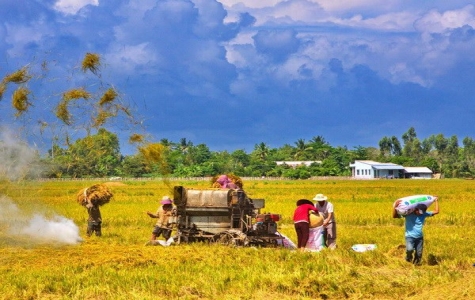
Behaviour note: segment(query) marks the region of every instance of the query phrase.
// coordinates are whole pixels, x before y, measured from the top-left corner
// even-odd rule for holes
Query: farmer
[[[238,189],[239,187],[226,175],[220,175],[216,181],[219,184],[220,188],[226,189],[227,188],[234,189]]]
[[[87,235],[89,238],[94,232],[96,236],[101,236],[101,228],[102,220],[100,211],[99,206],[95,201],[90,200],[86,198],[87,203],[85,204],[88,214],[88,218]]]
[[[318,210],[320,215],[323,219],[324,236],[325,244],[327,247],[333,250],[337,247],[336,242],[337,235],[336,228],[336,223],[333,204],[330,202],[328,202],[328,197],[322,194],[317,194],[312,200],[316,201],[315,206]]]
[[[423,235],[423,228],[425,221],[426,217],[431,217],[439,213],[438,197],[435,197],[434,204],[435,202],[435,210],[427,212],[427,206],[424,204],[418,204],[413,212],[404,216],[398,214],[396,207],[400,204],[401,200],[397,200],[394,204],[392,214],[394,218],[398,218],[405,217],[405,230],[406,252],[406,261],[414,264],[415,265],[420,265],[422,257],[424,240]]]
[[[154,244],[154,242],[161,234],[165,240],[169,240],[172,232],[172,228],[171,217],[175,215],[175,211],[173,207],[172,201],[168,196],[164,196],[161,201],[161,205],[155,214],[151,213],[152,212],[147,211],[147,215],[148,215],[152,218],[158,218],[153,230],[151,238],[148,244]]]
[[[304,251],[309,238],[309,232],[310,228],[309,219],[309,214],[311,211],[318,212],[317,208],[313,204],[310,200],[305,199],[301,199],[296,202],[297,207],[294,212],[293,219],[298,241],[297,243],[297,247],[300,251]]]

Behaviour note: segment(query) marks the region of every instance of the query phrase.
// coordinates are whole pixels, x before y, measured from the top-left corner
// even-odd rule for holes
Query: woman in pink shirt
[[[309,238],[309,227],[310,229],[309,220],[309,211],[313,211],[318,213],[318,209],[312,204],[314,203],[309,200],[305,199],[301,199],[296,202],[297,208],[295,209],[293,219],[298,241],[297,245],[298,249],[303,251],[306,245]]]

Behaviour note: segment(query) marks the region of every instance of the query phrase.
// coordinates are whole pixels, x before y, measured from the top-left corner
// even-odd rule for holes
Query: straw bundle
[[[144,141],[144,136],[140,134],[135,133],[133,134],[129,137],[129,143],[140,143]]]
[[[109,88],[102,96],[99,102],[99,105],[102,106],[108,103],[110,103],[114,101],[118,94],[117,93],[113,88]]]
[[[64,92],[62,97],[63,99],[63,101],[68,101],[74,99],[80,99],[78,98],[89,99],[91,96],[91,94],[82,87],[78,88],[76,88],[68,90],[69,91]]]
[[[82,69],[85,73],[88,69],[89,70],[93,73],[96,74],[100,65],[100,57],[98,54],[92,53],[86,53],[86,54],[82,62]]]
[[[143,158],[146,165],[145,165],[147,169],[152,168],[158,167],[160,173],[164,176],[170,175],[170,170],[166,160],[166,147],[159,143],[150,143],[138,148],[139,152]]]
[[[12,98],[12,105],[17,111],[17,115],[19,115],[26,111],[31,104],[28,100],[28,96],[30,92],[27,88],[23,87],[19,87],[18,89],[14,91]]]
[[[309,213],[310,228],[314,228],[319,227],[323,225],[323,219],[320,215],[312,213],[310,215]]]
[[[213,183],[212,181],[212,188],[221,188],[221,186],[218,182],[214,181]]]
[[[96,128],[100,127],[104,125],[108,119],[115,116],[114,114],[108,111],[100,110],[97,115],[93,118],[93,122],[92,127]]]
[[[160,163],[164,162],[164,154],[165,148],[162,144],[156,143],[152,143],[138,148],[139,151],[143,156],[147,162],[152,163]]]
[[[4,93],[5,93],[7,86],[4,82],[0,82],[0,101],[1,99],[2,98]]]
[[[238,176],[231,173],[229,174],[223,174],[225,175],[235,184],[241,189],[243,189],[243,184],[242,179]],[[221,186],[217,181],[217,180],[222,174],[218,175],[216,175],[211,178],[211,183],[213,188],[220,188]]]
[[[103,184],[96,184],[86,188],[80,190],[77,195],[77,201],[80,205],[85,206],[89,200],[92,204],[101,206],[105,204],[109,203],[113,195],[107,186]]]
[[[73,117],[69,110],[68,106],[71,101],[82,98],[86,100],[90,98],[91,94],[83,88],[79,88],[71,89],[63,93],[61,102],[57,105],[55,113],[56,117],[57,117],[67,125],[71,125],[73,121],[72,118]]]
[[[235,184],[242,189],[243,187],[243,183],[241,178],[240,177],[233,174],[228,174],[228,178]]]
[[[62,101],[57,105],[55,115],[62,121],[66,124],[69,125],[71,125],[71,114],[69,113],[68,106],[68,102],[66,101]]]
[[[126,115],[130,117],[131,115],[132,117],[132,113],[131,110],[127,107],[120,105],[122,106],[118,106],[119,109],[123,111]],[[141,122],[135,121],[136,124],[138,124]]]
[[[5,83],[9,83],[12,82],[18,84],[27,82],[31,77],[28,73],[28,71],[26,67],[23,68],[12,73],[7,75],[3,80]]]

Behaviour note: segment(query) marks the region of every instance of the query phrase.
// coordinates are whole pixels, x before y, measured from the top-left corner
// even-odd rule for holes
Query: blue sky
[[[419,138],[424,139],[433,134],[456,135],[460,143],[464,137],[475,137],[475,7],[473,0],[389,1],[363,0],[343,1],[335,0],[173,0],[109,1],[87,0],[0,0],[0,77],[27,65],[35,75],[30,85],[32,106],[27,115],[16,119],[10,103],[12,88],[8,88],[0,102],[0,123],[3,131],[22,132],[30,136],[29,140],[42,147],[49,145],[47,135],[62,128],[49,118],[47,129],[38,127],[59,100],[61,91],[80,86],[95,88],[96,84],[78,70],[81,60],[87,51],[99,54],[102,60],[100,80],[120,91],[122,101],[131,107],[140,119],[141,129],[134,128],[121,121],[111,125],[125,141],[128,131],[142,130],[153,142],[165,138],[175,142],[185,138],[195,144],[205,143],[214,151],[243,149],[250,152],[256,144],[263,142],[274,148],[294,143],[299,139],[309,140],[316,136],[322,136],[333,146],[346,146],[350,149],[357,146],[378,147],[379,140],[385,136],[400,136],[413,126]],[[40,79],[42,61],[48,62],[48,78]],[[73,139],[85,132],[78,127],[70,134]],[[122,151],[135,151],[123,141]]]

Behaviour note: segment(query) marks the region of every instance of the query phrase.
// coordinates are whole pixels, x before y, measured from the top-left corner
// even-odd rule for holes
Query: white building
[[[369,160],[356,160],[353,164],[349,164],[352,171],[352,177],[358,179],[363,179],[386,178],[390,179],[395,178],[404,178],[404,168],[403,166],[391,163],[382,163]]]
[[[396,178],[429,179],[431,180],[433,172],[429,168],[425,167],[405,167],[392,163],[383,163],[367,160],[356,160],[353,164],[349,164],[352,171],[352,177],[358,179],[364,179],[385,178],[389,179]]]
[[[433,173],[429,168],[425,167],[406,167],[404,168],[405,174],[405,178],[418,179],[430,179],[433,177]]]

